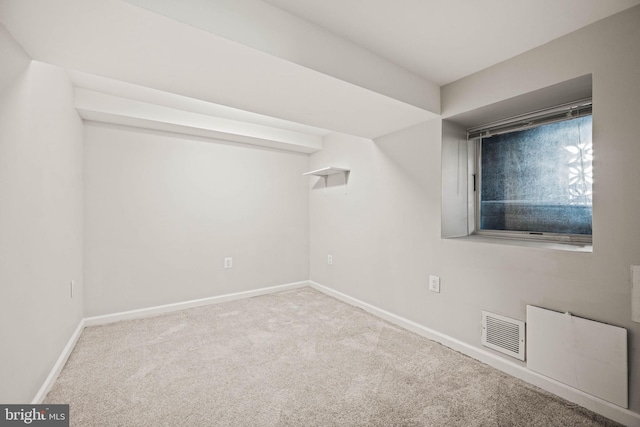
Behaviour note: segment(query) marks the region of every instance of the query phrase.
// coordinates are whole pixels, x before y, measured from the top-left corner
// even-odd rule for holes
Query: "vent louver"
[[[525,324],[524,322],[509,318],[485,311],[482,311],[482,344],[485,346],[523,361],[525,360]]]

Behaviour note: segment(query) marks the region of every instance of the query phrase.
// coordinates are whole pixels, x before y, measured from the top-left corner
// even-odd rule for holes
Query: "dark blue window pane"
[[[502,230],[592,235],[592,125],[591,116],[587,116],[482,139],[481,156],[481,183],[480,230]]]

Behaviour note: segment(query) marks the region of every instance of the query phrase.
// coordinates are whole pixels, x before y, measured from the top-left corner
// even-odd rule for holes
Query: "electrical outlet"
[[[333,263],[333,259],[332,255],[328,255],[327,261],[328,265],[332,265]]]
[[[429,291],[439,293],[440,291],[440,278],[437,276],[430,275],[429,278]]]
[[[224,258],[224,268],[232,268],[233,264],[232,257],[228,257]]]

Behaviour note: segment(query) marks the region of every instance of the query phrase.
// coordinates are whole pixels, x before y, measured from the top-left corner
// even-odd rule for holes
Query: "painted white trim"
[[[310,286],[308,281],[297,282],[253,290],[182,302],[122,312],[99,316],[95,316],[81,319],[76,329],[70,338],[43,384],[31,402],[33,404],[40,404],[44,399],[58,377],[75,346],[84,328],[90,326],[101,325],[126,320],[147,317],[181,310],[185,309],[230,301],[305,287]]]
[[[39,390],[30,404],[40,404],[48,393],[58,377],[75,346],[85,326],[84,319],[81,319],[79,323],[50,372]]]
[[[124,320],[143,318],[182,310],[197,307],[225,302],[262,295],[269,294],[309,286],[309,281],[302,281],[286,284],[223,295],[163,305],[144,308],[104,315],[89,317],[84,319],[85,326],[92,326],[108,324]]]
[[[349,304],[363,309],[368,312],[389,322],[453,349],[513,376],[627,426],[640,426],[640,414],[633,412],[610,403],[532,371],[523,366],[480,348],[475,347],[449,336],[330,288],[313,281],[303,281],[293,283],[200,299],[99,316],[90,317],[82,319],[66,345],[47,378],[32,401],[32,404],[40,404],[57,379],[79,338],[84,327],[107,324],[123,320],[147,317],[186,309],[273,293],[310,286],[315,289]]]
[[[508,374],[604,416],[624,425],[640,427],[640,414],[618,406],[532,371],[527,368],[483,349],[471,345],[407,319],[335,290],[313,281],[309,281],[310,286],[315,289],[349,304],[360,308],[376,316],[396,325],[462,353]]]

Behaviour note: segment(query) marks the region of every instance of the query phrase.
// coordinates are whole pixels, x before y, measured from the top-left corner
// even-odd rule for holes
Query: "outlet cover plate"
[[[430,275],[429,278],[429,291],[439,293],[440,291],[440,279],[438,276]]]

